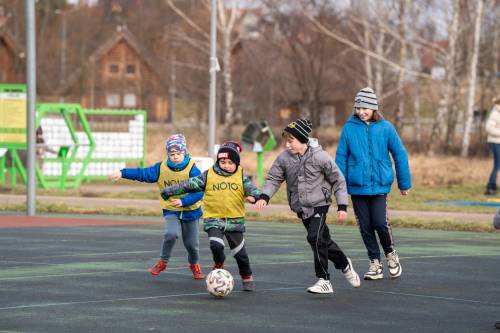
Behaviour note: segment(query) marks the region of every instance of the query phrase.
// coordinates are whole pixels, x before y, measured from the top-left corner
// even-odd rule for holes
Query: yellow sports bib
[[[227,177],[218,175],[213,169],[212,166],[208,171],[204,197],[203,200],[203,218],[237,218],[245,216],[243,180],[243,173],[242,169],[239,165],[238,168],[234,174]]]
[[[189,174],[195,162],[191,159],[188,164],[183,170],[179,171],[174,171],[169,168],[165,159],[160,166],[160,174],[157,183],[160,191],[167,187],[178,183],[189,178]],[[177,199],[185,196],[188,194],[184,194],[180,195],[176,195],[165,201],[160,194],[160,205],[162,209],[176,211],[187,211],[194,210],[201,206],[201,201],[199,201],[194,204],[190,206],[182,207],[176,207],[172,205],[170,199]]]

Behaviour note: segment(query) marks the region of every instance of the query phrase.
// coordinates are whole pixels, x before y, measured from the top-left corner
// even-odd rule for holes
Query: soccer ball
[[[228,295],[233,289],[234,285],[234,280],[231,274],[227,270],[221,269],[215,269],[208,274],[206,278],[206,288],[208,293],[216,297],[224,297]]]

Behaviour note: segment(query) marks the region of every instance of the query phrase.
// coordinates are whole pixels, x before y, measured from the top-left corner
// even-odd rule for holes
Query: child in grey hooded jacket
[[[257,208],[261,209],[267,205],[270,199],[278,190],[282,182],[286,182],[288,202],[291,209],[302,221],[307,231],[307,240],[311,247],[314,255],[315,273],[320,280],[306,291],[311,293],[324,294],[333,293],[328,266],[328,260],[332,261],[337,269],[341,269],[349,282],[354,287],[358,287],[360,283],[359,277],[352,267],[352,262],[332,239],[326,221],[326,217],[329,207],[332,202],[331,195],[335,195],[338,207],[337,216],[339,220],[344,220],[347,215],[348,196],[344,177],[329,154],[318,144],[317,140],[309,138],[312,127],[311,121],[304,119],[298,119],[287,126],[282,133],[286,143],[286,149],[277,157],[267,175],[265,184],[260,197],[256,204]]]

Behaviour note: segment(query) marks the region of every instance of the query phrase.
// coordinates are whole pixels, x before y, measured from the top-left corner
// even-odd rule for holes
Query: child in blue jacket
[[[188,253],[189,266],[195,280],[204,278],[199,262],[199,219],[202,214],[201,201],[204,192],[195,192],[185,195],[172,196],[169,200],[165,200],[160,196],[160,205],[162,209],[165,223],[164,236],[161,249],[160,258],[148,271],[154,276],[158,276],[167,266],[180,229],[182,229],[182,237],[184,245]],[[201,174],[200,170],[197,168],[186,149],[186,140],[182,134],[174,134],[166,141],[166,149],[168,158],[147,168],[126,168],[116,172],[109,177],[115,182],[121,178],[150,183],[157,183],[159,189],[178,183],[191,177],[195,177]]]
[[[367,250],[370,263],[368,271],[364,276],[365,280],[374,280],[383,278],[383,267],[381,262],[379,245],[375,233],[377,234],[386,257],[390,277],[394,279],[401,275],[402,269],[398,256],[395,250],[392,232],[387,213],[387,195],[390,191],[394,178],[394,173],[391,156],[394,160],[398,186],[402,195],[407,195],[411,186],[411,179],[407,153],[393,125],[384,119],[378,111],[378,104],[376,95],[371,88],[367,87],[360,90],[355,97],[354,112],[343,128],[339,141],[336,156],[336,163],[345,177],[347,185],[347,190],[351,197],[356,218],[358,222],[362,238]]]

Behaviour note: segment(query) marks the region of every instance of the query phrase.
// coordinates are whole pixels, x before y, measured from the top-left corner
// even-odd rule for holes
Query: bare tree
[[[392,12],[391,6],[385,2],[375,3],[365,0],[360,0],[353,3],[352,13],[348,18],[347,24],[351,27],[351,32],[357,40],[359,46],[366,50],[372,50],[382,58],[390,59],[396,40],[400,39],[399,34],[393,31],[385,22],[393,22]],[[380,100],[383,100],[385,95],[385,78],[392,74],[389,66],[380,60],[375,58],[368,53],[364,53],[364,63],[366,79],[362,81],[374,88]],[[357,26],[361,26],[363,34],[358,31]],[[369,14],[374,11],[374,15]]]
[[[222,53],[223,71],[222,73],[224,85],[225,99],[224,98],[225,106],[225,115],[224,128],[222,131],[231,137],[234,114],[234,110],[233,105],[234,95],[232,75],[231,55],[233,46],[233,37],[236,18],[238,7],[238,0],[232,0],[229,12],[226,9],[222,0],[218,0],[218,26],[222,36]]]
[[[406,31],[406,15],[405,11],[406,7],[406,0],[399,0],[399,33],[402,38],[400,44],[400,62],[405,68],[407,61],[407,54]],[[405,108],[404,91],[404,86],[405,76],[406,70],[400,70],[399,72],[397,89],[398,93],[398,109],[396,115],[396,119],[395,126],[398,131],[402,130],[403,124],[403,120],[405,113],[404,106]]]
[[[492,62],[490,80],[490,89],[493,96],[497,96],[498,91],[494,82],[495,79],[499,72],[500,48],[500,3],[497,1],[492,1],[493,9],[493,13],[492,17],[494,18],[493,35],[492,52],[491,50],[492,58]]]
[[[441,142],[441,134],[443,133],[445,124],[444,123],[445,116],[448,111],[451,88],[455,76],[456,66],[455,62],[456,56],[456,43],[459,32],[458,26],[460,13],[458,0],[453,0],[453,12],[451,21],[448,30],[448,36],[449,44],[446,56],[445,67],[446,75],[444,84],[442,86],[441,98],[433,126],[432,126],[428,149],[429,155],[434,155],[438,146]]]
[[[222,35],[221,47],[217,52],[222,55],[222,70],[224,93],[224,104],[226,112],[224,118],[224,127],[221,132],[225,133],[226,135],[231,136],[234,114],[234,110],[233,105],[234,95],[232,73],[233,70],[231,58],[233,47],[239,40],[239,36],[235,36],[236,32],[235,25],[239,9],[238,4],[240,0],[232,0],[230,7],[226,6],[223,0],[217,0],[217,26],[218,30]],[[192,29],[196,32],[198,37],[193,38],[184,31],[176,31],[175,37],[182,40],[203,53],[208,54],[209,46],[209,36],[207,32],[184,11],[176,5],[173,0],[166,0],[167,5]],[[201,3],[206,10],[208,16],[210,8],[206,0]]]
[[[469,83],[468,91],[467,110],[464,129],[462,145],[461,156],[464,157],[468,156],[469,152],[470,140],[472,124],[474,112],[475,95],[477,74],[477,66],[479,54],[479,47],[481,27],[482,18],[483,14],[484,0],[478,0],[475,22],[474,37],[474,43],[471,63],[470,66],[470,72],[468,81]]]
[[[415,78],[414,92],[413,97],[413,105],[414,127],[415,139],[418,149],[422,148],[421,147],[422,141],[422,135],[421,106],[420,100],[421,98],[421,84],[418,78]],[[414,0],[409,0],[408,4],[410,15],[413,19],[411,21],[411,38],[415,39],[416,35],[418,34],[417,27],[417,19],[419,16],[419,9],[415,4]],[[418,48],[416,43],[411,43],[411,57],[413,58],[413,62],[416,71],[421,71],[421,63],[418,52]]]
[[[335,61],[341,52],[334,52],[333,48],[337,47],[336,43],[328,43],[325,35],[317,31],[304,16],[304,12],[311,11],[318,22],[338,24],[338,16],[326,0],[321,1],[303,0],[296,2],[294,6],[286,7],[282,6],[280,1],[268,0],[266,6],[276,31],[276,35],[264,37],[270,49],[276,50],[283,61],[280,76],[282,94],[285,98],[284,102],[296,109],[300,110],[301,115],[310,118],[314,124],[320,125],[324,106],[327,102],[331,93],[332,73],[336,69]],[[275,59],[271,66],[276,67],[279,59]]]

